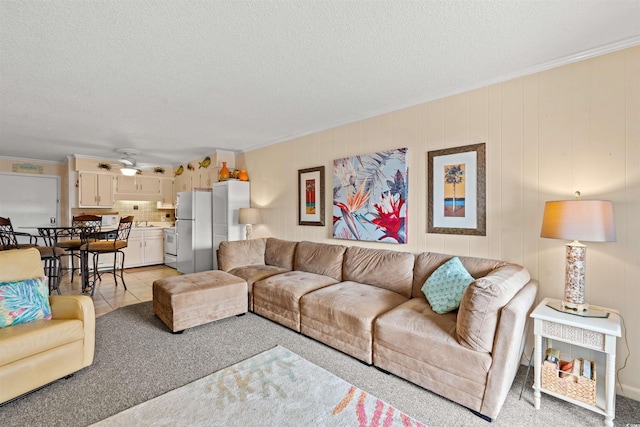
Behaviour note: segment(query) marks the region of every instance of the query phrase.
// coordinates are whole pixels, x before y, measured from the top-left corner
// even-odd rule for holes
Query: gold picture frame
[[[428,233],[486,236],[486,143],[471,145],[427,152],[428,178]]]

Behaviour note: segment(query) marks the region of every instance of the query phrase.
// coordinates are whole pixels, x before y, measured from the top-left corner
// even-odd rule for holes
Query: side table
[[[621,336],[621,324],[619,315],[615,311],[602,308],[597,309],[610,313],[607,318],[584,317],[562,312],[549,307],[547,303],[560,302],[550,298],[545,298],[535,309],[530,316],[534,319],[535,350],[534,355],[534,405],[536,409],[540,409],[541,392],[543,392],[605,416],[605,425],[612,426],[615,415],[615,374],[616,338]],[[543,352],[552,345],[552,340],[558,341],[585,348],[605,353],[606,365],[604,379],[601,368],[596,370],[598,377],[596,381],[596,406],[590,405],[543,388],[541,382]],[[542,343],[544,337],[547,343],[543,349]],[[602,387],[602,380],[604,380],[604,387]]]

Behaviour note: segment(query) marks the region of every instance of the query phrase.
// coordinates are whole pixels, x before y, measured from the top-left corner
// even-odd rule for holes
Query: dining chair
[[[0,217],[0,249],[24,249],[38,246],[35,242],[36,237],[27,233],[20,233],[14,231],[10,218]],[[18,243],[17,236],[29,237],[30,243]]]
[[[15,232],[12,225],[10,218],[0,217],[0,245],[4,250],[13,249],[35,248],[39,251],[45,274],[48,279],[49,290],[51,293],[54,289],[59,294],[61,293],[59,288],[61,276],[60,263],[60,256],[64,251],[53,246],[45,246],[37,245],[37,237],[27,233]],[[29,238],[30,243],[18,243],[18,236]]]
[[[98,269],[99,255],[113,253],[113,267],[111,271],[113,274],[115,284],[117,287],[117,275],[118,255],[121,255],[120,266],[120,278],[125,290],[127,290],[126,284],[123,276],[125,256],[123,249],[128,246],[128,240],[133,222],[133,216],[128,216],[120,219],[117,229],[112,232],[104,233],[104,239],[97,241],[85,243],[81,246],[80,250],[85,251],[93,256],[93,282],[91,286],[91,294],[93,295],[97,281],[101,280],[101,274]]]
[[[76,270],[80,272],[83,270],[82,265],[82,257],[80,251],[82,245],[89,242],[94,242],[98,240],[95,236],[101,231],[102,221],[102,217],[95,215],[79,215],[72,218],[71,230],[66,233],[67,238],[56,242],[55,246],[64,250],[63,256],[69,256],[69,266],[60,269],[70,271],[70,282],[73,283],[74,273]],[[77,268],[75,262],[76,258],[78,261]]]

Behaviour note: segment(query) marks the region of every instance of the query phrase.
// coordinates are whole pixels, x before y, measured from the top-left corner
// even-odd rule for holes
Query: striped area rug
[[[362,426],[372,427],[400,426],[425,427],[422,423],[404,414],[388,404],[365,392],[281,346],[276,347],[153,399],[133,407],[99,422],[94,426],[130,426],[134,425],[173,426]]]

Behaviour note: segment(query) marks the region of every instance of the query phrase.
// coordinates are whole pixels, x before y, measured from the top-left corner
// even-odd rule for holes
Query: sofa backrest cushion
[[[217,255],[218,263],[218,269],[227,272],[235,268],[250,265],[265,265],[265,257],[266,239],[263,238],[259,239],[255,239],[236,241],[225,241],[220,243]]]
[[[530,274],[524,267],[514,264],[505,264],[483,277],[477,279],[466,289],[459,307],[456,325],[456,332],[458,341],[461,345],[477,351],[488,352],[492,351],[497,326],[502,308],[530,281]]]
[[[343,269],[343,280],[367,284],[392,291],[409,298],[411,293],[413,274],[414,255],[406,252],[365,248],[352,246],[347,249],[344,256]]]
[[[41,277],[45,275],[41,259],[40,252],[33,247],[28,249],[17,249],[0,251],[0,282],[11,282]]]
[[[442,265],[454,257],[453,255],[444,254],[429,252],[424,252],[416,255],[413,273],[413,284],[411,297],[416,298],[425,298],[421,288],[432,273]],[[504,261],[481,258],[458,256],[462,264],[469,273],[476,279],[484,276],[499,267],[506,264]]]
[[[346,247],[341,245],[335,245],[303,241],[298,243],[296,250],[294,261],[294,269],[298,271],[305,271],[311,273],[323,275],[331,277],[338,281],[342,281],[342,273],[343,257]]]
[[[268,265],[284,268],[291,271],[293,268],[294,259],[297,242],[281,240],[274,238],[267,238],[265,256],[265,264]]]

